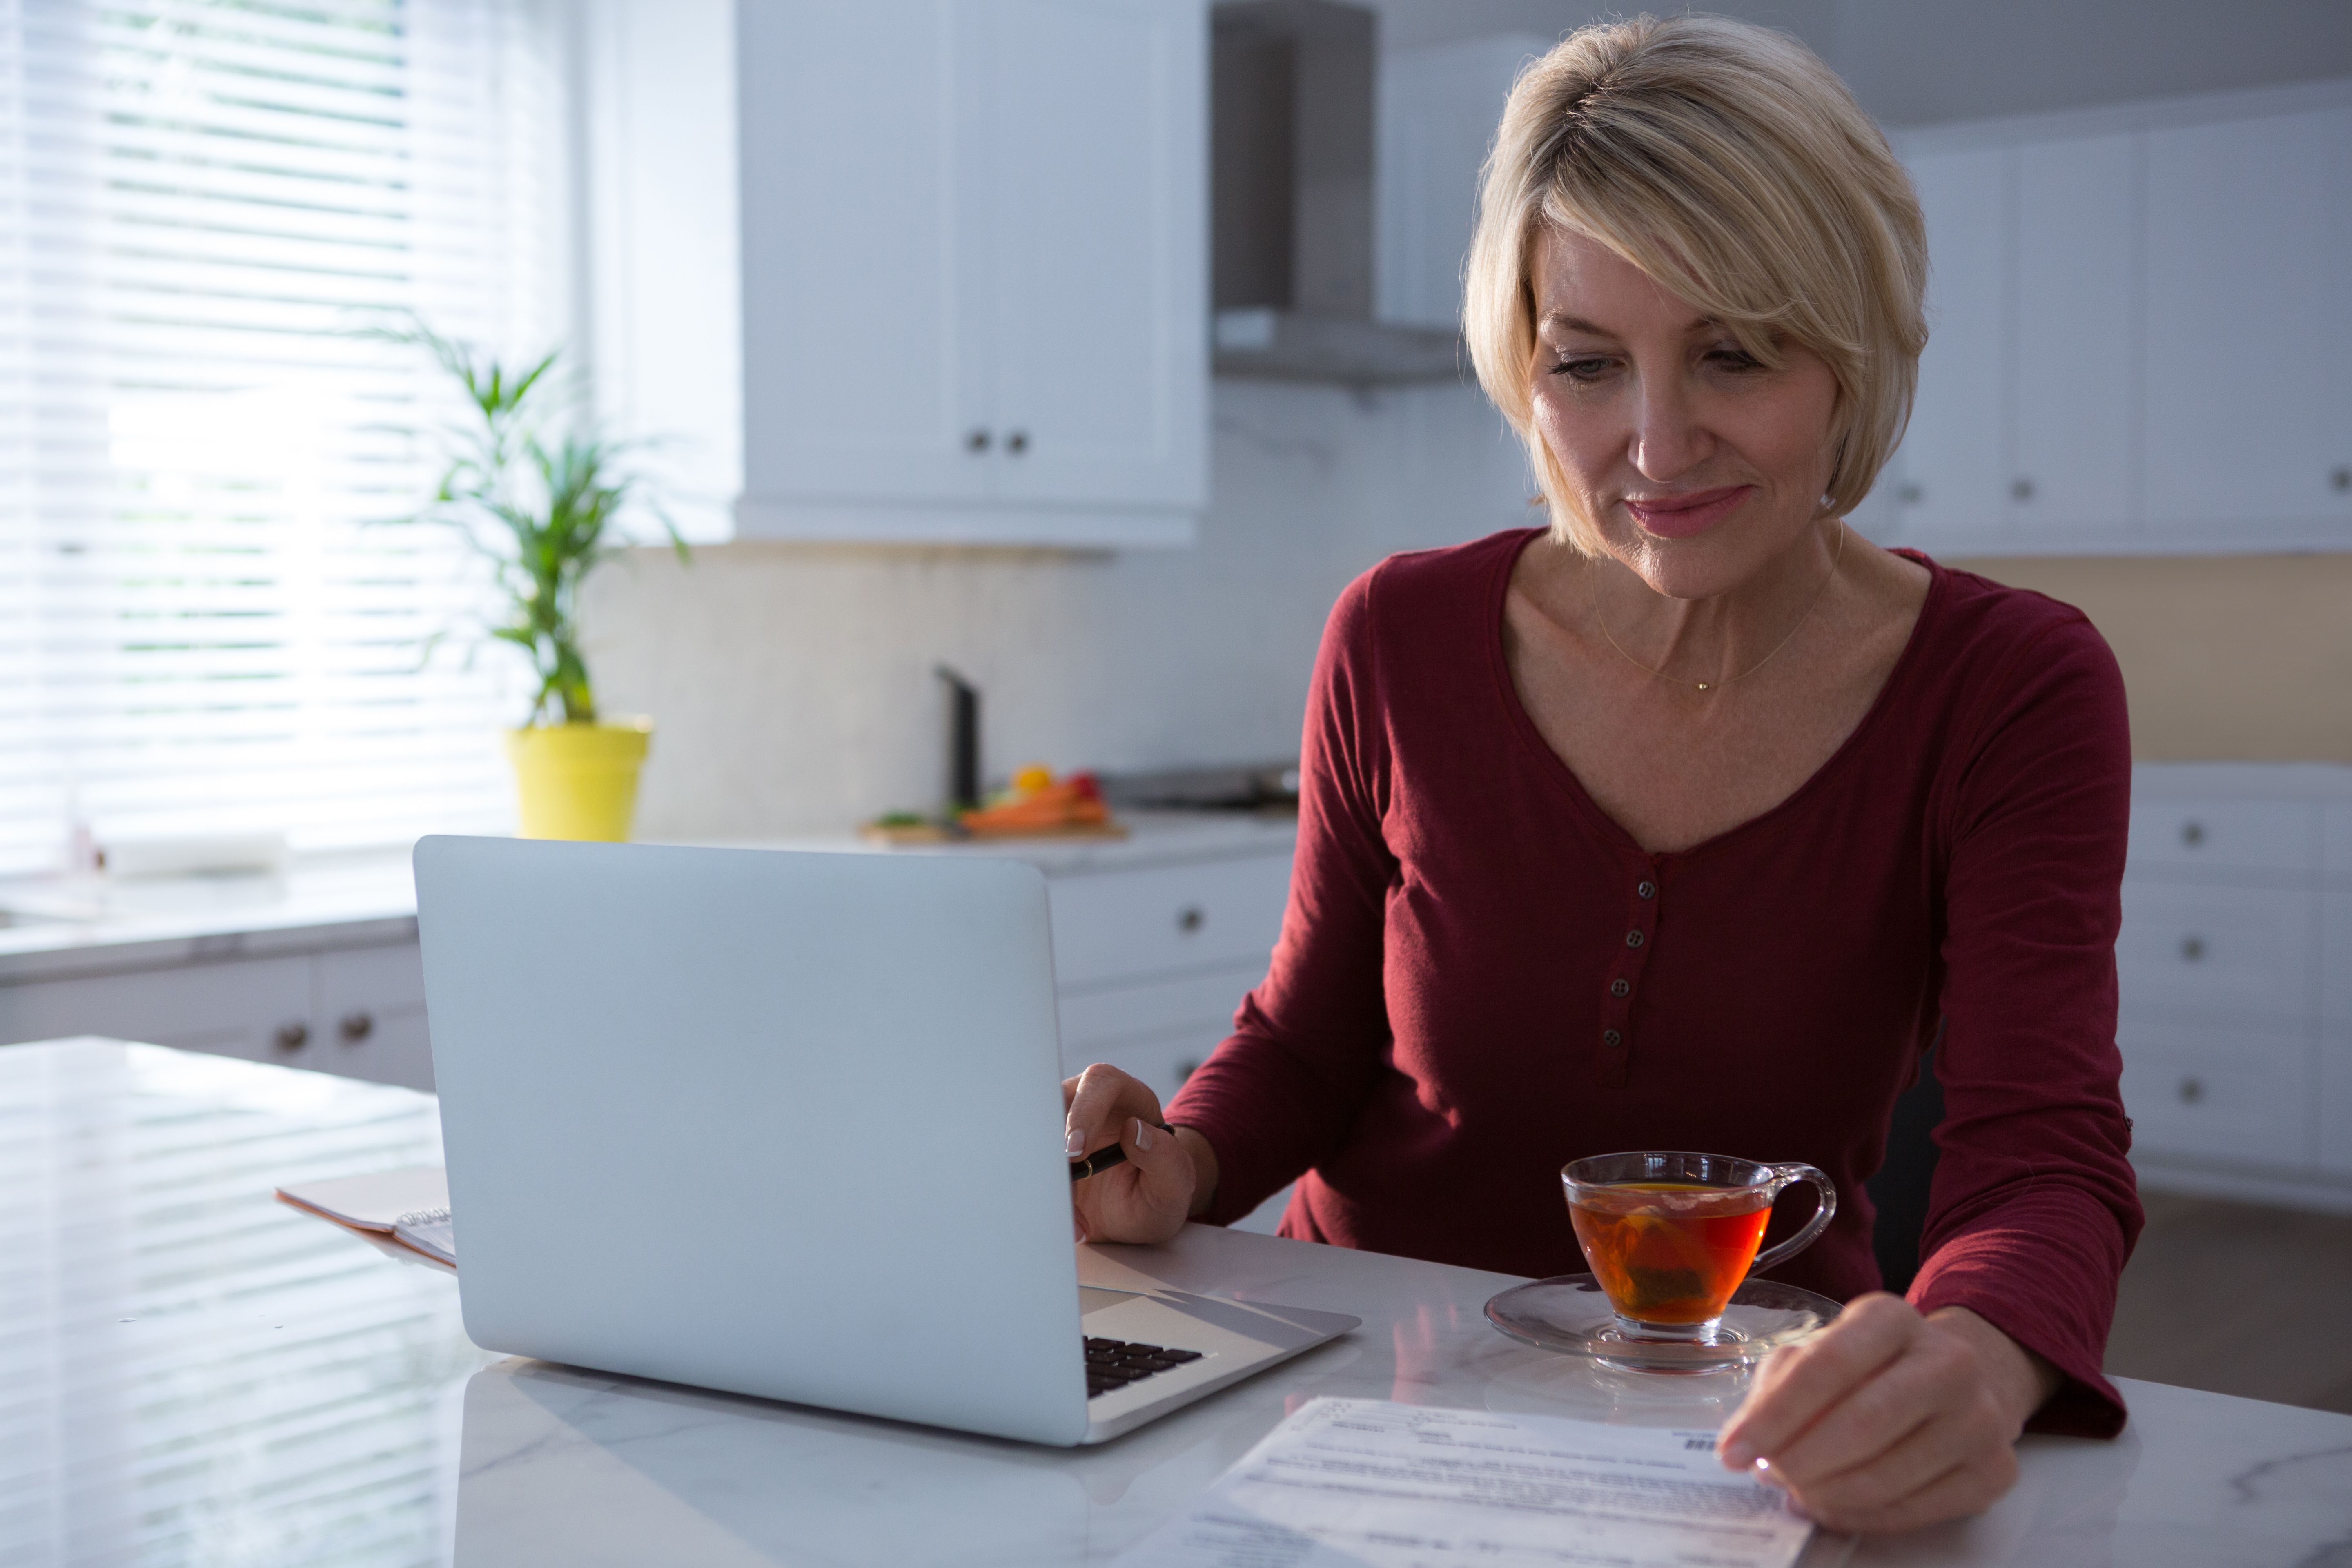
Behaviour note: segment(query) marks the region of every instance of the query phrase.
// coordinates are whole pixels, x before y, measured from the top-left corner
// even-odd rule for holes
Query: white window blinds
[[[0,872],[56,866],[74,803],[100,837],[282,829],[303,849],[401,842],[426,830],[499,827],[511,816],[495,731],[515,717],[500,658],[425,657],[425,638],[482,607],[482,578],[442,529],[384,522],[414,508],[433,476],[434,431],[449,411],[421,353],[360,331],[392,310],[414,310],[441,331],[517,353],[552,342],[562,327],[562,98],[555,50],[520,0],[0,0]]]

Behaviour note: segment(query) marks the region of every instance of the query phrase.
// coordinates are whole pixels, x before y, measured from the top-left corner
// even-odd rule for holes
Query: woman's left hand
[[[1833,1529],[1874,1532],[1906,1530],[1979,1511],[2004,1494],[2018,1479],[2013,1447],[2024,1423],[2059,1385],[2059,1373],[1966,1308],[1946,1308],[1924,1316],[1898,1296],[1874,1292],[1855,1300],[1832,1325],[1801,1343],[1775,1352],[1760,1368],[1753,1392],[1719,1436],[1719,1456],[1727,1468],[1742,1470],[1761,1460],[1759,1476],[1785,1489],[1810,1517]]]

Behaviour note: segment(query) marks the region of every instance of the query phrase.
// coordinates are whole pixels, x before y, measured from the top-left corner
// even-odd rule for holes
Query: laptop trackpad
[[[1142,1293],[1081,1286],[1079,1289],[1080,1304],[1082,1317],[1136,1300]]]

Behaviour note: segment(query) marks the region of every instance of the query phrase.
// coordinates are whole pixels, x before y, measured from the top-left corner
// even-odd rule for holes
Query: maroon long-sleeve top
[[[1502,618],[1511,568],[1533,532],[1517,530],[1459,547],[1390,558],[1346,590],[1321,643],[1304,733],[1299,841],[1284,929],[1267,977],[1242,1004],[1233,1034],[1189,1080],[1167,1113],[1207,1136],[1221,1162],[1212,1222],[1234,1219],[1297,1177],[1283,1235],[1541,1278],[1583,1268],[1558,1175],[1569,1159],[1627,1149],[1693,1150],[1819,1165],[1839,1189],[1835,1222],[1774,1276],[1843,1300],[1878,1286],[1865,1179],[1881,1165],[1892,1105],[1935,1038],[1946,1112],[1913,1303],[1971,1308],[2067,1376],[2037,1428],[2112,1434],[2124,1408],[2099,1369],[2118,1276],[2141,1222],[2118,1087],[2114,956],[2130,790],[2127,724],[2120,675],[2103,639],[2073,607],[1936,564],[1916,629],[1876,701],[1842,748],[1790,797],[1763,815],[1684,852],[1649,854],[1591,799],[1521,707],[1505,659]],[[1779,1205],[1774,1239],[1811,1212],[1800,1187]]]

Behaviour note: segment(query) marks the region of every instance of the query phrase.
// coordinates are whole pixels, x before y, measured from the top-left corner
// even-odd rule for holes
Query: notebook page
[[[1622,1427],[1561,1418],[1430,1408],[1378,1401],[1323,1398],[1307,1404],[1266,1436],[1186,1511],[1116,1560],[1122,1568],[1434,1568],[1456,1563],[1487,1568],[1551,1568],[1585,1563],[1627,1568],[1790,1568],[1805,1546],[1812,1526],[1788,1510],[1780,1492],[1719,1466],[1713,1434]]]
[[[413,1167],[359,1176],[301,1183],[275,1189],[278,1198],[341,1224],[362,1229],[389,1232],[404,1214],[449,1206],[446,1171],[438,1165]]]
[[[449,1210],[446,1206],[402,1215],[393,1229],[394,1238],[453,1268],[456,1264],[454,1232]]]

